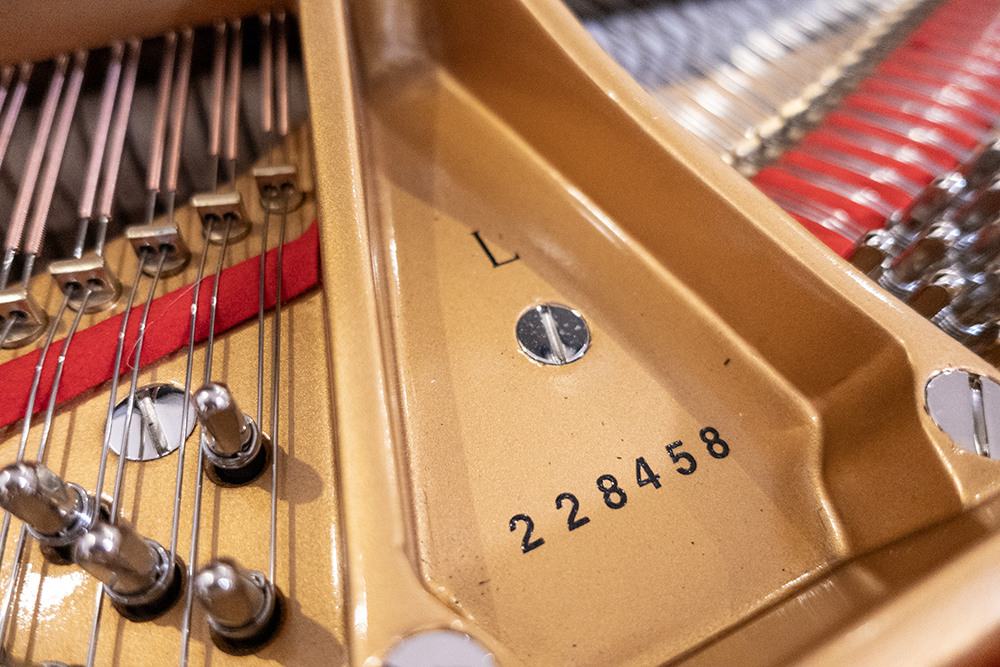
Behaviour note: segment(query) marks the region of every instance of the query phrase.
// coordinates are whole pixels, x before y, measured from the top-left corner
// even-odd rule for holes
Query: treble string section
[[[92,525],[74,547],[73,561],[99,579],[88,651],[88,665],[94,664],[101,620],[103,598],[106,593],[120,614],[132,621],[145,621],[158,617],[173,605],[182,590],[182,573],[163,547],[152,540],[139,536],[132,527],[120,520],[120,506],[125,478],[125,462],[130,454],[131,425],[136,407],[141,358],[150,311],[158,284],[167,267],[176,262],[187,262],[188,252],[179,235],[171,236],[161,228],[151,230],[148,225],[128,229],[127,233],[139,257],[134,285],[129,298],[130,309],[142,275],[148,273],[151,277],[136,340],[129,391],[126,399],[116,475],[107,521],[101,518],[101,508],[94,506],[91,517]],[[115,362],[116,373],[110,396],[96,497],[101,497],[111,441],[115,398],[127,323],[123,322]],[[124,544],[131,541],[139,545],[135,551],[122,546],[106,547],[108,535]],[[126,586],[121,583],[121,572],[144,572]],[[144,460],[144,440],[140,430],[137,459]],[[158,257],[153,269],[147,272],[147,260],[154,254]]]
[[[148,257],[152,254],[151,249],[143,248],[138,254],[138,261],[119,332],[106,417],[101,456],[95,488],[95,498],[102,498],[111,447],[113,418],[129,319],[138,291]],[[105,582],[99,582],[96,592],[90,640],[88,647],[87,666],[95,665],[97,643],[101,621],[105,588]],[[124,442],[120,451],[116,482],[116,491],[120,486],[126,450]],[[96,502],[91,508],[90,523],[95,524],[98,520],[101,509]],[[160,273],[169,250],[165,248],[160,251],[156,274]],[[130,429],[126,426],[122,432],[126,438]],[[147,303],[151,301],[155,285],[153,285]],[[143,314],[149,311],[146,307]],[[138,356],[135,363],[138,367]],[[130,397],[134,395],[130,390]],[[174,572],[172,566],[169,571]]]
[[[211,190],[215,190],[218,183],[219,157],[220,152],[226,66],[227,25],[223,20],[215,24],[215,39],[211,91],[211,105],[209,115],[209,134],[208,151],[210,159],[210,178]],[[190,311],[189,336],[184,387],[184,396],[191,396],[197,323],[201,289],[204,277],[209,245],[217,237],[215,225],[221,222],[216,210],[203,217],[203,228],[205,244],[194,285]],[[177,555],[186,452],[186,445],[189,422],[189,411],[183,410],[181,414],[181,432],[176,476],[170,547],[170,562],[175,562]],[[232,219],[228,218],[227,226],[223,236],[228,243]],[[197,208],[200,200],[197,196],[191,202]],[[223,259],[225,245],[220,254],[220,263]],[[199,462],[198,479],[201,475]]]
[[[29,528],[39,528],[32,525],[32,519],[37,515],[25,501],[29,499],[24,496],[32,492],[25,489],[27,485],[19,484],[23,477],[9,474],[3,476],[0,497],[7,512],[0,538],[5,543],[11,514],[16,514],[22,521],[22,525],[15,548],[11,575],[7,583],[4,599],[0,611],[0,638],[6,637],[10,620],[15,592],[18,590]],[[94,290],[89,286],[77,286],[69,291],[79,290],[82,307],[78,309],[63,343],[51,389],[36,459],[39,464],[44,464],[47,445],[50,438],[58,391],[66,358],[74,335],[78,329],[88,301]],[[64,555],[49,553],[47,557],[58,562],[68,562]],[[23,459],[23,453],[19,450],[18,463]]]
[[[113,118],[114,104],[121,75],[125,48],[121,41],[114,43],[111,48],[111,60],[107,68],[93,141],[83,184],[78,214],[79,220],[77,239],[74,247],[73,258],[81,259],[85,245],[87,233],[91,220],[98,187],[101,167]]]
[[[241,198],[235,188],[242,48],[242,34],[240,20],[216,24],[208,148],[211,165],[211,182],[214,190],[218,183],[220,156],[225,160],[225,180],[231,187],[231,192],[195,195],[191,202],[201,218],[205,242],[205,248],[193,294],[184,394],[190,397],[194,367],[195,328],[197,323],[199,296],[204,274],[208,246],[218,244],[219,251],[210,304],[208,335],[205,350],[203,381],[206,386],[210,383],[213,366],[215,330],[219,299],[219,288],[228,246],[249,234],[250,227],[244,215]],[[202,422],[198,437],[199,448],[196,470],[187,584],[185,592],[181,633],[180,664],[186,666],[189,658],[193,585],[200,534],[200,520],[206,457],[211,452],[210,441],[214,442],[208,427]],[[178,462],[170,553],[171,560],[180,560],[177,555],[184,463],[186,448],[182,443]],[[182,433],[187,433],[187,411],[182,414]],[[192,401],[197,407],[199,392],[195,392]]]
[[[281,592],[259,572],[244,569],[232,558],[219,558],[196,570],[201,526],[201,506],[205,476],[221,486],[237,486],[250,483],[265,471],[268,459],[274,461],[274,450],[270,438],[260,429],[263,407],[262,353],[259,358],[257,421],[242,412],[226,385],[211,381],[216,300],[219,275],[217,271],[206,353],[204,384],[192,396],[201,427],[199,441],[200,447],[191,534],[188,594],[185,605],[182,638],[181,666],[188,663],[193,601],[195,596],[207,612],[210,635],[215,645],[224,652],[241,655],[255,651],[272,637],[280,624],[283,606]],[[231,181],[234,192],[196,199],[204,223],[214,230],[221,221],[225,221],[227,230],[217,237],[223,244],[248,232],[239,195],[235,191],[235,183]],[[230,77],[227,87],[226,157],[229,174],[233,174],[236,156],[238,81],[239,50],[230,42]],[[261,87],[264,130],[267,135],[273,122],[269,98],[274,94],[270,16],[262,18],[262,39],[261,70],[267,77]],[[258,326],[258,349],[263,350],[263,316],[268,228],[273,205],[269,198],[281,190],[270,184],[267,201],[262,199],[265,217],[260,260],[261,275]],[[261,188],[261,174],[254,170],[256,180]],[[239,25],[231,28],[238,35]],[[242,229],[234,231],[237,222]],[[209,231],[209,239],[217,236]]]
[[[240,411],[226,385],[207,382],[193,397],[203,429],[211,436],[202,443],[207,476],[216,484],[234,486],[251,482],[264,472],[268,457],[272,463],[269,578],[257,571],[245,569],[233,558],[219,557],[200,568],[189,586],[207,613],[210,635],[215,646],[228,654],[243,655],[257,651],[272,639],[280,627],[285,605],[282,593],[274,584],[276,569],[276,549],[278,454],[275,437],[278,427],[280,372],[280,324],[282,252],[288,211],[297,194],[293,169],[286,165],[274,166],[272,149],[269,153],[269,166],[253,169],[264,213],[259,270],[257,421]],[[287,43],[283,14],[272,22],[270,15],[261,17],[263,51],[261,65],[262,77],[261,94],[263,129],[269,141],[273,134],[273,75],[277,80],[279,118],[277,135],[283,140],[287,134],[287,122],[279,120],[283,109],[287,116]],[[264,409],[265,315],[267,276],[267,248],[271,215],[281,215],[278,233],[276,296],[272,366],[271,418],[270,437],[261,430]],[[200,513],[200,484],[194,517],[191,570],[194,571]],[[276,31],[277,54],[272,53],[272,26]],[[186,665],[186,646],[181,664]]]
[[[133,416],[137,406],[139,372],[150,310],[161,278],[180,272],[191,256],[173,220],[181,138],[183,131],[193,45],[193,30],[182,30],[176,82],[171,91],[177,42],[176,32],[165,37],[167,47],[161,67],[158,102],[148,170],[147,224],[127,228],[126,234],[138,257],[136,273],[119,335],[95,497],[102,497],[112,442],[116,397],[128,320],[142,275],[151,277],[136,339],[129,391],[124,404],[124,414],[112,500],[107,519],[101,519],[101,507],[93,507],[89,532],[74,546],[74,561],[98,579],[87,661],[88,666],[94,664],[102,617],[103,599],[106,594],[120,614],[131,620],[143,621],[158,617],[176,601],[182,589],[182,572],[171,555],[158,543],[138,535],[132,527],[120,520],[120,506],[125,480],[125,461],[129,458]],[[153,224],[156,197],[163,177],[164,139],[169,124],[170,129],[169,148],[166,152],[166,188],[167,224]],[[107,536],[137,545],[135,550],[105,546]],[[140,427],[137,460],[145,459],[145,441]],[[165,443],[152,436],[159,457],[170,452]],[[142,572],[142,576],[122,584],[122,572]],[[155,254],[156,262],[147,261]]]
[[[15,200],[13,212],[5,243],[5,252],[0,272],[0,290],[4,290],[7,285],[16,255],[19,251],[32,197],[41,167],[47,143],[55,117],[59,98],[64,84],[70,56],[64,54],[57,57],[55,70],[47,90],[33,141],[18,192]]]
[[[185,597],[181,635],[181,651],[179,664],[183,667],[188,665],[193,591],[194,570],[196,566],[200,532],[200,519],[204,474],[204,457],[200,455],[206,448],[207,430],[202,426],[199,430],[199,454],[196,475],[188,571],[188,579]],[[208,333],[205,351],[203,382],[208,383],[211,378],[213,363],[215,325],[217,312],[219,284],[235,216],[220,216],[211,213],[204,216],[206,241],[212,239],[217,226],[221,228],[220,245],[211,300]],[[189,362],[185,384],[189,387],[193,368]],[[193,352],[193,335],[189,352],[189,360]]]
[[[42,441],[39,448],[39,460],[43,459],[50,435],[53,416],[63,369],[70,344],[91,298],[100,283],[72,273],[60,275],[53,272],[64,296],[55,318],[51,322],[48,335],[39,355],[31,387],[15,464],[19,464],[23,461],[42,372],[57,330],[67,308],[76,303],[77,313],[64,341],[62,353],[58,361],[42,432]],[[36,202],[27,248],[30,258],[38,252],[66,142],[82,83],[87,54],[79,51],[75,56],[73,69],[59,115],[59,119],[54,138],[49,142],[40,141],[41,133],[37,134],[33,154],[29,159],[31,170],[36,173],[41,166],[40,152],[48,142],[47,163]],[[0,534],[0,562],[2,562],[8,536],[11,517],[23,504],[23,498],[15,494],[11,496],[11,489],[20,487],[8,476],[3,479],[9,485],[0,490],[6,512]],[[0,626],[5,628],[10,609],[9,602],[17,581],[17,572],[22,560],[25,528],[29,527],[31,516],[20,515],[25,522],[18,540],[13,574],[8,585],[7,601],[1,613]],[[55,105],[62,82],[55,82],[50,85],[39,130],[50,131],[55,117]],[[31,272],[29,260],[26,267],[20,298],[22,303],[34,304],[27,294],[26,287]],[[56,76],[60,78],[65,75],[66,57],[57,61]],[[13,329],[19,318],[8,316],[5,333]],[[31,201],[30,193],[21,197],[22,202]],[[27,209],[22,205],[18,216],[25,215]]]
[[[44,331],[49,318],[28,293],[27,277],[19,287],[7,288],[15,257],[20,250],[32,200],[36,194],[36,186],[49,143],[69,65],[69,55],[57,56],[55,70],[49,83],[24,171],[24,176],[20,184],[5,242],[5,250],[0,272],[0,316],[4,323],[0,347],[11,347],[25,345],[35,340]],[[0,127],[0,162],[4,155],[22,103],[31,69],[22,65],[17,85]],[[78,86],[73,93],[72,87],[63,105],[64,110],[68,108],[71,117],[79,90]],[[32,247],[36,252],[41,240],[41,222],[37,228],[29,231],[29,236],[38,240]],[[73,78],[82,78],[83,66],[78,52]],[[30,276],[34,257],[33,253],[25,260],[25,276]],[[55,164],[56,170],[61,160],[62,148]],[[48,214],[47,205],[41,220]],[[51,152],[49,162],[53,164]]]
[[[48,145],[45,167],[42,177],[41,187],[35,199],[34,211],[28,230],[22,279],[22,284],[26,285],[30,279],[34,262],[41,248],[44,231],[65,149],[66,143],[82,85],[87,57],[86,51],[78,51],[74,57],[74,64],[59,113],[55,133]]]
[[[69,129],[81,89],[87,54],[81,51],[74,55],[74,65],[58,115],[58,122],[55,133],[51,138],[37,134],[33,149],[38,151],[29,158],[36,175],[42,164],[40,154],[47,148],[45,169],[40,190],[35,198],[34,216],[29,229],[29,237],[22,290],[18,298],[25,302],[29,301],[26,290],[31,271],[31,261],[40,249],[44,227],[62,160]],[[95,286],[86,281],[76,279],[60,284],[64,297],[39,356],[29,394],[16,461],[20,463],[24,459],[34,408],[47,355],[66,309],[76,302],[82,304],[64,340],[63,348],[58,361],[42,432],[42,441],[39,448],[39,458],[43,457],[50,432],[62,371],[70,344]],[[6,600],[0,612],[0,637],[5,637],[13,591],[16,587],[24,549],[24,539],[30,516],[17,514],[24,522],[17,544],[12,575],[8,582]],[[11,486],[12,478],[5,477],[6,486],[0,489],[0,502],[6,511],[0,531],[0,565],[4,559],[11,518],[20,506],[17,485]],[[56,104],[52,100],[58,101],[63,82],[59,81],[57,86],[50,84],[46,102],[48,117],[43,117],[39,129],[49,133],[56,114]],[[69,59],[64,56],[57,65],[56,78],[64,78]],[[7,317],[12,329],[19,317],[8,313]],[[30,192],[20,199],[24,202],[30,202],[35,192]],[[27,204],[23,204],[23,216],[27,216]]]
[[[107,156],[104,162],[104,170],[102,178],[101,194],[98,200],[98,228],[95,243],[95,253],[98,257],[103,255],[107,231],[112,215],[112,208],[126,135],[128,120],[130,114],[138,71],[139,59],[142,44],[139,39],[130,41],[128,57],[125,66],[111,133],[111,141]],[[76,258],[82,256],[83,244],[78,237],[77,251],[73,254]]]

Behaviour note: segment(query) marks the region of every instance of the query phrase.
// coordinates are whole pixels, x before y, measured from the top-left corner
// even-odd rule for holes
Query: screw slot
[[[541,304],[523,313],[517,322],[515,334],[522,351],[532,360],[547,365],[563,365],[571,363],[581,358],[589,348],[590,342],[589,328],[579,312],[559,304]]]
[[[989,458],[1000,458],[1000,445],[989,442],[1000,440],[1000,384],[991,378],[958,369],[949,369],[933,375],[925,385],[926,409],[937,426],[951,437],[962,448]]]
[[[183,389],[173,384],[163,383],[143,386],[137,389],[129,431],[125,446],[127,460],[138,461],[154,460],[169,455],[180,446],[184,410],[188,411],[184,440],[193,432],[197,419],[194,408],[185,397]],[[121,455],[122,442],[128,404],[127,397],[118,403],[113,412],[111,432],[111,449],[116,455]]]

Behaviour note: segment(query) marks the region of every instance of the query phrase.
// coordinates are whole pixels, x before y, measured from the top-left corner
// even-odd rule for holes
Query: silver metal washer
[[[180,446],[180,431],[184,409],[188,411],[186,440],[194,430],[197,420],[195,410],[182,388],[170,383],[158,383],[137,388],[126,448],[126,459],[134,461],[146,461],[158,459],[170,454]],[[113,413],[110,448],[120,456],[128,400],[127,397],[118,403]]]
[[[537,362],[549,365],[562,365],[574,362],[582,357],[590,346],[590,335],[589,328],[579,312],[560,304],[541,304],[523,313],[517,323],[515,333],[521,349],[528,357]]]
[[[487,651],[467,634],[446,630],[438,630],[424,633],[405,639],[392,650],[383,662],[384,667],[497,667],[492,653]]]
[[[960,446],[969,451],[991,458],[1000,458],[1000,385],[993,379],[963,370],[949,369],[932,376],[925,385],[925,397],[927,410],[934,422]]]

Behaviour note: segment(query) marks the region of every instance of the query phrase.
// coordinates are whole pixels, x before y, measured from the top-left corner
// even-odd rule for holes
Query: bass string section
[[[5,663],[65,665],[198,663],[265,651],[272,642],[290,643],[287,618],[308,613],[310,597],[289,602],[297,591],[295,521],[332,523],[334,499],[297,513],[295,503],[316,499],[332,462],[295,459],[294,406],[314,416],[315,425],[303,431],[330,434],[323,396],[294,401],[302,386],[319,386],[289,345],[291,327],[322,328],[315,297],[300,278],[302,254],[290,267],[285,261],[286,246],[300,247],[315,216],[304,83],[295,17],[273,12],[143,39],[125,36],[104,49],[61,54],[43,63],[11,63],[0,69],[0,208],[7,224],[0,285],[0,363],[24,413],[0,430],[5,467],[0,472],[2,595],[0,599],[0,637]],[[330,571],[313,596],[324,601],[321,626],[338,629]],[[342,643],[332,630],[298,654],[335,652]],[[285,313],[282,301],[305,291]],[[244,320],[248,322],[224,336],[216,335]],[[329,553],[328,535],[315,546]]]
[[[1000,264],[997,123],[1000,118],[1000,70],[996,67],[1000,14],[995,4],[955,0],[783,3],[745,3],[720,0],[704,3],[607,3],[579,1],[569,2],[595,40],[662,104],[671,117],[703,141],[822,242],[967,347],[995,363],[1000,357]]]

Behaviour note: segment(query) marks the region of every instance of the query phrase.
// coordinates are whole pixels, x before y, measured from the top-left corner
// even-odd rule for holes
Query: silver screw
[[[405,639],[392,650],[383,663],[387,667],[438,667],[443,664],[452,667],[497,667],[492,655],[466,634],[452,631],[441,630],[419,634]]]
[[[1000,446],[990,446],[990,438],[1000,441],[1000,385],[993,379],[963,370],[951,369],[939,373],[930,378],[925,386],[925,399],[928,412],[936,424],[963,448],[989,458],[1000,458]]]
[[[531,309],[522,314],[516,325],[516,337],[523,352],[534,361],[550,365],[564,365],[580,359],[586,352],[590,344],[590,334],[588,326],[578,311],[556,304],[542,304]]]
[[[178,448],[181,440],[180,433],[184,410],[188,411],[186,440],[197,423],[195,409],[185,397],[183,389],[170,383],[158,383],[137,388],[133,409],[134,413],[126,445],[126,459],[134,461],[146,461],[161,458],[168,455]],[[119,456],[128,403],[127,397],[117,405],[113,413],[111,435],[111,449]]]

